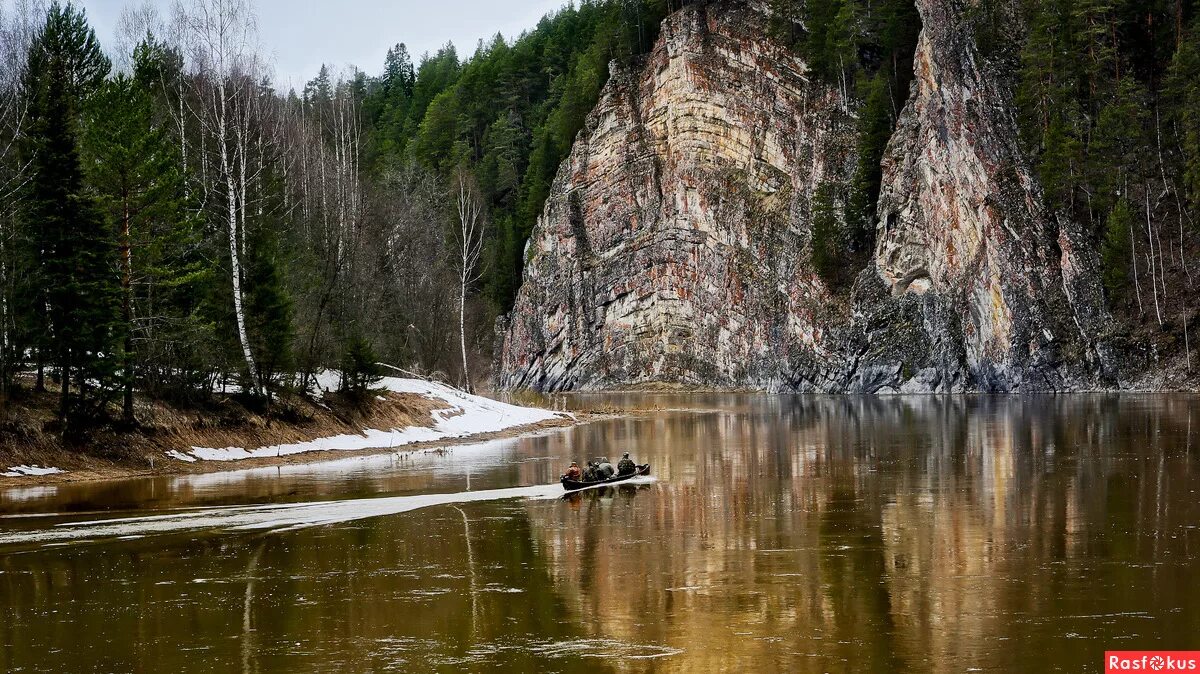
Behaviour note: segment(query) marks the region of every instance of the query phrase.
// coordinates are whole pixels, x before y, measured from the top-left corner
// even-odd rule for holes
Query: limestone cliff
[[[789,361],[800,350],[819,351],[829,294],[807,265],[808,217],[811,193],[824,180],[846,181],[853,167],[845,103],[833,89],[808,77],[804,63],[785,47],[767,38],[767,19],[761,9],[737,3],[715,3],[705,7],[690,6],[667,19],[655,50],[633,72],[616,70],[560,174],[526,253],[526,276],[497,358],[500,385],[552,390],[607,387],[648,382],[772,388],[782,387]]]
[[[811,196],[821,183],[847,183],[854,170],[852,103],[813,76],[795,53],[770,39],[763,7],[729,0],[682,9],[667,20],[655,50],[636,69],[616,70],[560,174],[527,250],[525,279],[514,310],[501,327],[496,379],[503,388],[590,389],[650,383],[830,392],[1054,390],[1092,385],[1099,352],[1092,343],[1106,321],[1094,273],[1094,248],[1066,223],[1062,226],[1043,208],[1039,187],[1021,154],[1009,95],[977,54],[963,0],[917,0],[925,27],[917,49],[913,89],[884,159],[876,255],[848,298],[835,296],[811,271]]]
[[[1091,343],[1104,319],[1091,246],[1071,226],[1060,226],[1044,208],[1041,190],[1018,145],[1017,125],[1009,95],[979,56],[961,0],[919,0],[923,27],[914,62],[915,83],[884,160],[876,257],[877,271],[893,295],[932,295],[931,302],[962,316],[953,339],[965,347],[965,371],[948,373],[963,377],[965,386],[986,390],[1055,390],[1088,384],[1093,350]],[[927,330],[931,338],[940,336],[941,327]]]

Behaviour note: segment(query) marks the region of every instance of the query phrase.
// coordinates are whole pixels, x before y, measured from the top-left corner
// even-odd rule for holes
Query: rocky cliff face
[[[928,336],[961,343],[965,353],[964,368],[944,373],[962,378],[965,386],[987,390],[1057,390],[1089,383],[1093,349],[1090,337],[1098,333],[1103,307],[1089,246],[1075,229],[1059,225],[1043,206],[1042,192],[1018,145],[1017,126],[1009,96],[977,52],[963,2],[956,0],[923,0],[917,3],[924,24],[915,59],[913,92],[891,140],[885,160],[876,255],[877,272],[892,295],[931,295],[927,306],[957,312],[962,318],[948,335],[946,325],[926,329]]]
[[[837,299],[811,271],[811,196],[822,182],[847,183],[853,171],[853,123],[838,92],[808,75],[804,62],[768,36],[766,11],[754,3],[721,2],[686,8],[667,20],[657,47],[639,69],[615,72],[558,179],[527,251],[526,276],[515,309],[502,328],[496,375],[502,388],[591,389],[656,382],[700,386],[860,392],[998,390],[1054,390],[1091,385],[1100,352],[1091,343],[1105,321],[1096,277],[1093,247],[1045,212],[1038,186],[1017,145],[1016,125],[1008,95],[976,53],[963,0],[918,0],[925,26],[916,55],[916,81],[885,158],[876,256],[848,298]]]
[[[526,254],[526,276],[498,358],[499,383],[507,388],[582,389],[651,382],[714,386],[780,387],[795,352],[819,351],[829,294],[807,265],[809,197],[822,180],[847,180],[852,167],[845,102],[830,88],[807,77],[805,64],[785,47],[766,38],[768,21],[762,10],[735,2],[681,10],[666,21],[657,47],[634,72],[616,71],[558,178]]]

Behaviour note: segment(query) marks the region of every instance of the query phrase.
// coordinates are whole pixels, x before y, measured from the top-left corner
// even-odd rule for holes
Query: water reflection
[[[325,470],[303,469],[87,488],[0,503],[4,510],[155,509],[223,503],[361,499],[462,491],[469,473],[473,491],[551,484],[569,459],[627,451],[652,464],[658,483],[594,490],[560,499],[457,502],[287,533],[221,532],[184,528],[155,537],[83,546],[0,549],[0,604],[10,619],[0,622],[0,669],[405,671],[450,669],[861,671],[1093,671],[1106,648],[1200,648],[1200,585],[1197,581],[1200,507],[1191,427],[1199,399],[1188,396],[903,397],[607,396],[603,401],[658,411],[401,465],[386,459],[360,460]],[[30,531],[81,517],[0,519],[0,531]],[[596,405],[596,398],[577,397],[575,406]]]

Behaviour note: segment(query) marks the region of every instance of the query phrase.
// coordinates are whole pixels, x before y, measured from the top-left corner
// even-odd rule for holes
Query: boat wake
[[[560,484],[441,494],[431,494],[333,501],[191,509],[158,515],[59,523],[49,527],[0,532],[0,545],[29,544],[64,544],[202,530],[234,532],[239,531],[281,532],[396,514],[435,506],[512,499],[557,499],[563,492]]]

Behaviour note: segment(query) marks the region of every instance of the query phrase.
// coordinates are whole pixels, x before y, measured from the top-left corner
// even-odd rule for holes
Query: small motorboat
[[[634,473],[623,475],[615,475],[609,479],[594,481],[579,481],[570,479],[565,476],[561,476],[561,482],[565,490],[570,491],[574,491],[591,487],[614,484],[623,482],[639,476],[645,476],[650,474],[650,464],[639,465]]]

